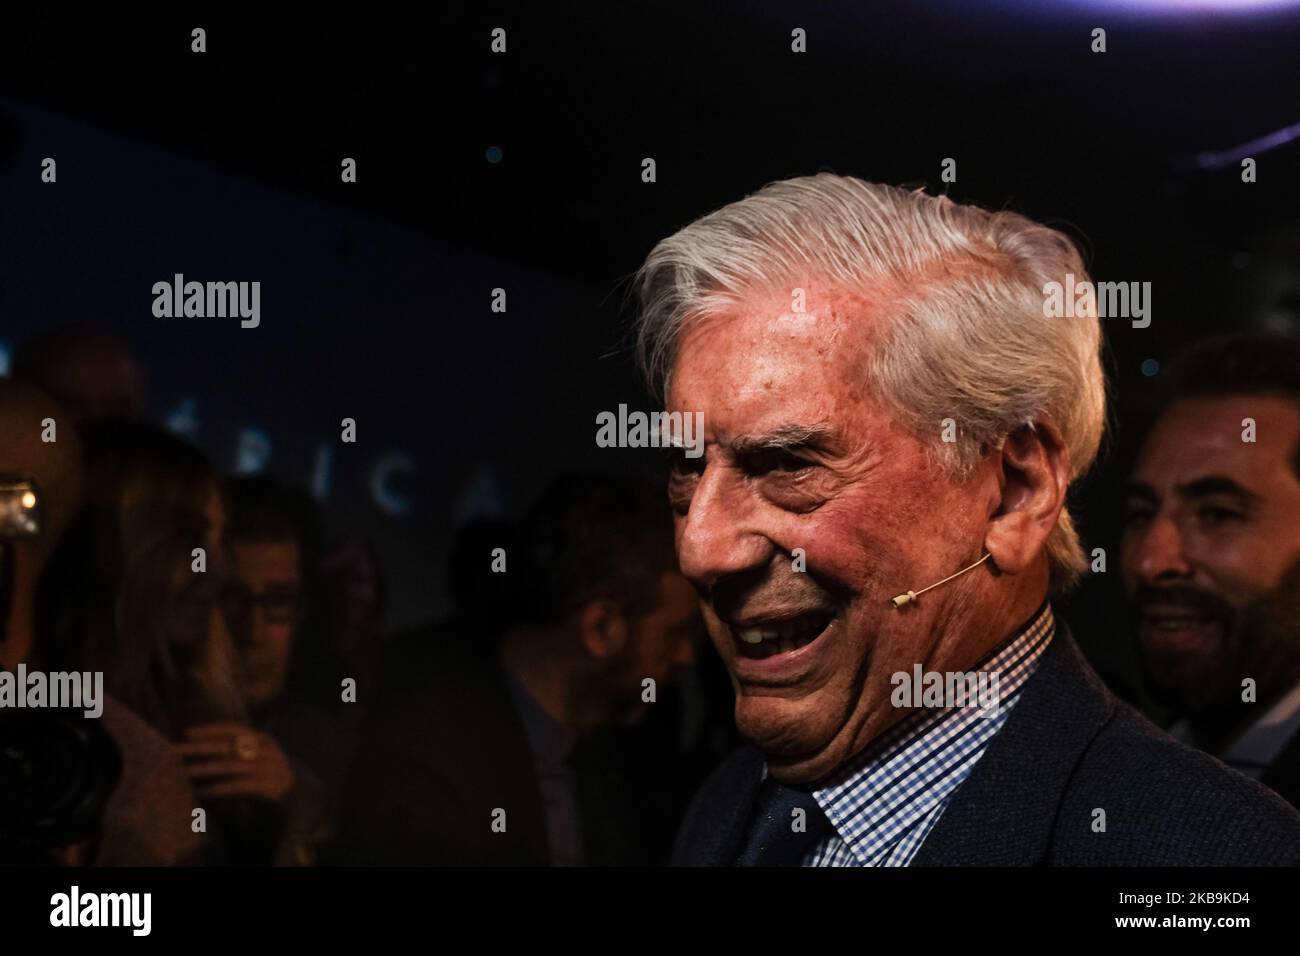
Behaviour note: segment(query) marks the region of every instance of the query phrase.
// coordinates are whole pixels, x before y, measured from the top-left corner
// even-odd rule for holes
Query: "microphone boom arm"
[[[967,567],[953,574],[918,591],[908,591],[891,599],[891,603],[895,609],[900,609],[915,602],[920,595],[952,580],[972,570],[985,562],[991,557],[991,553],[986,552],[980,559]]]

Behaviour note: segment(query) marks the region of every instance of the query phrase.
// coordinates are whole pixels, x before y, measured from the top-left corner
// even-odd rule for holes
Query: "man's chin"
[[[850,755],[848,742],[840,740],[842,725],[827,719],[812,700],[762,696],[742,695],[737,698],[735,714],[737,728],[742,737],[763,751],[770,775],[780,783],[791,784],[809,783],[827,775]]]
[[[1203,719],[1207,716],[1228,711],[1241,704],[1240,685],[1224,679],[1222,671],[1201,670],[1194,673],[1158,671],[1148,668],[1144,676],[1149,697],[1159,706],[1179,717]]]

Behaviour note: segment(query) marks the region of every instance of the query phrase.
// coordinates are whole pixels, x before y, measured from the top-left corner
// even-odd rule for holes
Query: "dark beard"
[[[1268,703],[1300,680],[1300,559],[1290,566],[1277,587],[1265,595],[1240,606],[1213,592],[1187,586],[1143,587],[1135,595],[1137,615],[1145,602],[1184,607],[1204,614],[1217,623],[1223,636],[1218,660],[1170,661],[1167,668],[1139,641],[1144,681],[1154,701],[1203,728],[1227,728],[1250,722]],[[1242,701],[1244,679],[1255,680],[1255,704]]]

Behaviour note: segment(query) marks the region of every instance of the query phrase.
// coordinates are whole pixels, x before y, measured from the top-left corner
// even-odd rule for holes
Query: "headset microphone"
[[[915,602],[919,595],[948,582],[974,569],[992,557],[990,553],[985,553],[978,561],[946,578],[932,584],[918,591],[908,591],[892,598],[892,604],[895,609],[900,609]]]

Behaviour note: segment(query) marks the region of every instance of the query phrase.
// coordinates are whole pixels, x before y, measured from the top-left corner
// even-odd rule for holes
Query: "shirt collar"
[[[1290,740],[1300,728],[1300,683],[1285,695],[1233,742],[1221,759],[1229,765],[1238,764],[1263,768],[1271,766]]]
[[[1271,767],[1288,743],[1300,730],[1300,684],[1293,688],[1231,743],[1228,748],[1217,755],[1219,759],[1239,772],[1258,779]],[[1194,732],[1191,723],[1185,718],[1180,718],[1167,729],[1168,733],[1181,743],[1196,749],[1205,749]]]
[[[508,668],[503,668],[510,693],[523,726],[532,752],[539,761],[560,764],[568,757],[576,741],[576,735],[549,716],[525,686]]]
[[[971,671],[997,675],[997,708],[985,717],[977,706],[922,708],[906,716],[828,777],[813,794],[844,843],[863,864],[875,863],[952,795],[1001,727],[1056,631],[1051,605],[1045,603],[1030,620],[973,666]]]

